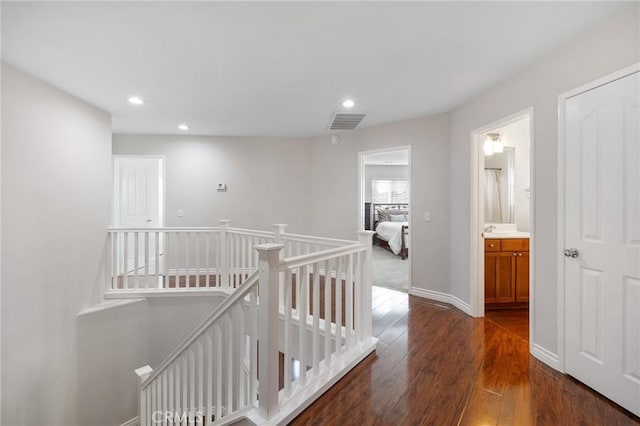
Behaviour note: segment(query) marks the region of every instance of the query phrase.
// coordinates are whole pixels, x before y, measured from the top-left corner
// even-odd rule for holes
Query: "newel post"
[[[136,368],[135,372],[139,379],[138,406],[139,426],[145,426],[150,423],[149,419],[147,417],[148,414],[144,408],[146,408],[146,394],[142,390],[142,383],[153,373],[153,369],[148,365],[145,366],[137,369]]]
[[[369,339],[372,335],[372,307],[371,303],[372,297],[372,238],[375,233],[374,231],[358,231],[358,240],[366,249],[361,267],[362,279],[362,313],[361,317],[362,331],[361,335],[363,339]]]
[[[258,379],[259,409],[262,416],[266,419],[270,419],[279,409],[279,402],[278,398],[279,390],[278,378],[279,364],[278,330],[279,316],[279,308],[278,304],[279,298],[280,252],[284,245],[268,243],[256,246],[259,256],[259,284],[258,339],[260,348],[258,361],[259,369]]]
[[[228,233],[229,226],[230,220],[223,219],[219,221],[220,225],[220,246],[219,248],[221,265],[218,265],[220,269],[220,275],[221,279],[220,286],[228,288],[229,286],[229,261],[228,256],[229,252]]]

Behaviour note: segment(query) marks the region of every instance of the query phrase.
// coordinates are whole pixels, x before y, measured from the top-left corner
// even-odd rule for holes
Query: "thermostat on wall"
[[[220,192],[226,192],[227,190],[227,185],[223,183],[218,183],[217,186],[217,191]]]

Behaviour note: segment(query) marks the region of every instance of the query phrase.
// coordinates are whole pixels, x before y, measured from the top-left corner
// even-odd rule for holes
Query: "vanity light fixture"
[[[502,153],[504,150],[504,142],[499,133],[486,133],[483,148],[484,153],[486,156],[490,156],[496,153]]]
[[[132,96],[128,98],[128,102],[135,105],[140,105],[144,104],[144,102],[140,97],[134,96]]]

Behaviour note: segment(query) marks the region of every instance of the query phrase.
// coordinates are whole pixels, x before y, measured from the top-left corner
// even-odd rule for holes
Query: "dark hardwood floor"
[[[436,303],[395,291],[374,287],[373,300],[374,333],[379,339],[376,352],[368,357],[293,421],[292,425],[512,425],[520,426],[531,425],[637,425],[640,420],[590,389],[569,377],[558,373],[530,356],[527,341],[490,319],[471,318],[447,304]]]
[[[491,321],[500,327],[528,342],[529,340],[529,309],[502,309],[500,310],[486,310],[485,315],[486,319]]]

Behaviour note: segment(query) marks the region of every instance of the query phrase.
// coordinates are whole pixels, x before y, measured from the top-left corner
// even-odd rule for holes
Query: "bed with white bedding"
[[[375,222],[374,226],[376,241],[382,242],[381,246],[387,246],[395,255],[400,255],[403,260],[408,256],[408,231],[409,227],[408,218],[408,204],[373,204]]]
[[[409,222],[379,222],[376,228],[377,237],[387,242],[392,252],[397,255],[401,254],[403,247],[403,241],[406,248],[408,245],[408,236],[405,231],[408,229]]]

